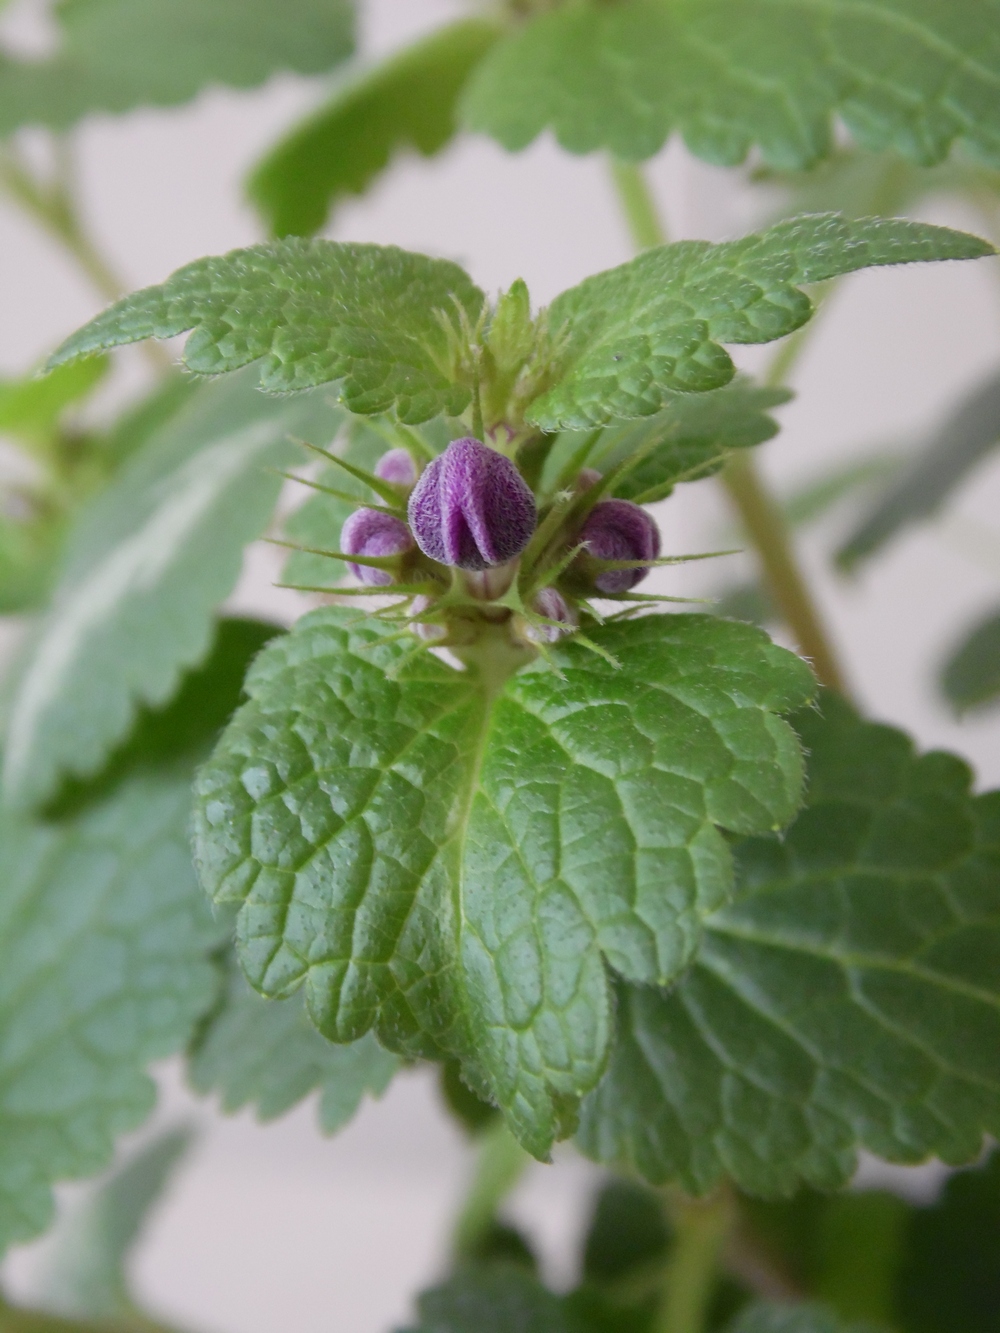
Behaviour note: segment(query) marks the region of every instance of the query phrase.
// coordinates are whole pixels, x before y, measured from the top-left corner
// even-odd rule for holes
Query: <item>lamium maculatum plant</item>
[[[0,384],[0,427],[33,462],[0,511],[0,608],[33,617],[6,677],[0,842],[0,1247],[32,1239],[52,1223],[55,1183],[100,1172],[152,1106],[151,1062],[180,1054],[192,1089],[270,1118],[318,1088],[322,1129],[332,1134],[405,1068],[433,1066],[444,1104],[474,1142],[480,1161],[439,1281],[419,1297],[409,1333],[992,1333],[1000,1331],[1000,996],[1000,791],[979,792],[964,761],[861,714],[796,555],[793,525],[854,506],[834,563],[856,569],[906,526],[933,512],[1000,439],[1000,380],[993,374],[905,459],[865,456],[784,503],[755,467],[825,286],[866,268],[960,260],[995,266],[1000,179],[1000,0],[497,0],[344,81],[254,169],[247,187],[270,239],[186,265],[162,282],[125,296],[84,228],[71,194],[66,130],[90,114],[182,103],[212,84],[251,89],[277,71],[322,75],[354,53],[349,0],[198,0],[64,0],[51,56],[0,60],[0,187],[73,255],[110,304],[57,348],[38,375]],[[520,278],[493,299],[455,261],[318,235],[342,197],[363,192],[405,147],[432,157],[464,129],[520,150],[547,129],[568,152],[604,154],[638,253],[538,306]],[[56,1229],[57,1276],[32,1309],[0,1301],[0,1333],[164,1331],[131,1294],[124,1265],[139,1221],[185,1144],[177,1133],[148,1145],[93,1193],[80,1238]],[[666,240],[640,166],[676,132],[693,155],[742,173],[762,222],[738,240]],[[554,1291],[504,1205],[528,1162],[549,1163],[559,1143],[597,1164],[575,1286]],[[688,485],[721,483],[757,572],[711,605],[685,606],[672,567],[726,553],[683,549],[675,516]],[[941,691],[960,710],[1000,701],[998,615],[988,607],[938,668]],[[224,614],[247,544],[267,535],[304,614],[284,626]],[[115,348],[136,343],[148,352],[149,395],[104,431],[72,415],[103,380]],[[861,1157],[959,1167],[927,1206],[850,1187]],[[944,191],[970,215],[967,231],[907,217],[926,194]],[[729,348],[778,343],[761,381],[738,372]],[[161,343],[187,335],[178,368]]]

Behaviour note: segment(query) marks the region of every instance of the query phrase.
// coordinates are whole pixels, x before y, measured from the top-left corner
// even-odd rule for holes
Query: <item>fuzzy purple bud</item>
[[[382,455],[375,466],[374,473],[378,478],[403,487],[412,487],[417,479],[417,469],[412,456],[406,448],[395,448]]]
[[[590,555],[597,559],[613,561],[626,560],[655,560],[660,554],[660,537],[656,523],[644,509],[628,500],[610,499],[598,503],[590,512],[579,534],[579,541],[585,544]],[[641,581],[649,572],[648,567],[629,569],[611,569],[598,574],[593,580],[597,591],[613,594],[627,591]]]
[[[534,533],[537,517],[534,496],[512,461],[472,437],[452,441],[445,451],[426,467],[409,499],[409,520],[418,546],[430,559],[475,572],[507,563],[522,553]]]
[[[545,587],[534,598],[533,608],[539,615],[557,624],[535,625],[528,632],[528,637],[545,642],[555,642],[567,631],[575,627],[577,620],[576,615],[560,592],[555,587]],[[565,630],[558,627],[565,626]]]
[[[344,523],[341,534],[341,547],[345,554],[372,557],[391,557],[400,555],[413,547],[413,537],[407,525],[400,519],[376,510],[362,508],[353,512]],[[350,563],[349,569],[361,582],[373,586],[388,586],[394,582],[392,572],[375,567]]]

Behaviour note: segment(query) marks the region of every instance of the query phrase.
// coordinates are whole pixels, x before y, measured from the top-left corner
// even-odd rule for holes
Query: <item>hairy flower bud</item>
[[[406,448],[394,448],[385,453],[378,461],[374,469],[374,475],[383,480],[405,487],[413,486],[417,479],[417,469],[412,456]]]
[[[546,587],[539,591],[533,602],[533,608],[539,615],[557,624],[535,625],[528,630],[528,637],[537,641],[548,642],[555,642],[567,631],[576,625],[577,617],[561,593],[555,587]]]
[[[413,547],[413,537],[407,525],[400,519],[376,510],[362,508],[353,512],[344,523],[341,534],[341,547],[345,554],[372,557],[390,557],[400,555]],[[389,570],[351,563],[349,569],[361,582],[373,586],[387,586],[393,583],[393,575]]]
[[[655,522],[645,510],[630,501],[618,499],[600,501],[590,512],[577,539],[584,544],[592,557],[602,560],[656,560],[660,550],[660,536]],[[648,567],[629,569],[610,569],[597,574],[593,584],[598,591],[612,594],[626,591],[633,587],[649,573]]]
[[[409,520],[418,546],[430,559],[475,572],[507,563],[524,551],[535,529],[537,516],[533,494],[511,461],[474,438],[453,440],[446,450],[426,467],[409,499]]]

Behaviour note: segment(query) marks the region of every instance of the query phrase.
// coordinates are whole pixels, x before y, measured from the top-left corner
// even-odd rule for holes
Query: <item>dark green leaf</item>
[[[190,1145],[192,1134],[184,1128],[162,1132],[121,1167],[79,1208],[57,1227],[52,1255],[45,1268],[40,1293],[47,1309],[79,1319],[126,1321],[135,1318],[135,1306],[130,1294],[127,1272],[127,1262],[151,1211],[155,1208],[171,1175]]]
[[[353,20],[350,0],[284,0],[280,7],[269,0],[63,0],[56,8],[60,42],[54,56],[42,61],[0,60],[0,135],[6,135],[24,124],[37,124],[64,130],[89,112],[122,112],[144,105],[171,105],[189,100],[202,88],[222,84],[239,88],[255,87],[280,70],[319,75],[345,59],[353,51]]]
[[[684,241],[650,250],[628,263],[592,277],[556,298],[549,312],[549,327],[556,346],[561,348],[560,372],[553,387],[531,405],[527,416],[546,430],[596,427],[616,418],[650,416],[667,406],[676,392],[699,392],[722,387],[731,380],[736,370],[721,343],[763,343],[785,336],[809,320],[814,307],[799,287],[872,266],[931,260],[970,258],[994,253],[988,242],[952,230],[901,220],[871,219],[852,220],[832,214],[798,217],[733,242]],[[92,338],[85,345],[96,348],[107,344]]]
[[[940,674],[940,687],[943,694],[959,712],[978,707],[995,705],[1000,696],[1000,611],[996,611],[977,623],[951,653]]]
[[[253,378],[246,377],[205,387],[151,439],[111,483],[80,515],[70,535],[51,612],[24,654],[8,720],[4,780],[8,799],[31,804],[47,799],[63,773],[92,774],[127,732],[139,703],[162,704],[175,691],[181,671],[205,656],[213,630],[213,611],[237,581],[244,545],[262,532],[282,483],[265,465],[298,460],[298,451],[285,440],[288,430],[316,430],[332,436],[339,418],[319,394],[290,401],[267,398],[255,389]]]
[[[69,338],[49,361],[53,367],[100,350],[153,337],[167,338],[195,329],[185,346],[184,363],[196,373],[214,375],[260,361],[261,385],[272,393],[285,393],[339,380],[341,399],[354,412],[368,416],[395,408],[401,420],[418,423],[444,412],[459,415],[472,395],[441,368],[449,361],[449,341],[439,315],[454,316],[456,304],[475,323],[485,297],[458,265],[389,247],[291,238],[197,261],[177,271],[166,283],[126,296]]]
[[[517,1266],[492,1266],[487,1269],[460,1272],[444,1285],[421,1295],[418,1300],[418,1322],[404,1333],[575,1333],[576,1326],[571,1320],[562,1301],[544,1288],[536,1279]]]
[[[747,839],[736,847],[740,886],[734,902],[710,919],[695,964],[670,993],[632,987],[622,988],[617,1043],[603,1084],[584,1103],[579,1140],[587,1153],[603,1160],[625,1159],[652,1180],[679,1179],[691,1190],[705,1190],[725,1172],[751,1193],[789,1193],[800,1179],[828,1189],[849,1179],[861,1146],[892,1161],[916,1162],[933,1153],[953,1163],[977,1156],[984,1135],[1000,1127],[1000,792],[974,798],[969,791],[970,773],[958,759],[938,752],[918,757],[902,732],[865,723],[830,696],[821,715],[802,713],[797,722],[809,756],[808,806],[782,839]]]
[[[499,45],[474,75],[464,99],[463,116],[471,128],[491,134],[510,150],[521,149],[549,127],[564,147],[578,154],[604,148],[629,161],[655,155],[671,132],[679,129],[691,151],[711,162],[730,165],[740,162],[755,143],[770,166],[802,169],[832,150],[832,117],[840,118],[865,148],[893,150],[923,165],[941,160],[956,139],[968,145],[980,159],[1000,165],[1000,9],[995,0],[874,0],[862,6],[837,0],[625,0],[615,4],[578,0],[541,15]]]
[[[879,1333],[871,1324],[845,1324],[827,1307],[812,1304],[788,1305],[760,1303],[751,1307],[743,1313],[729,1326],[728,1333]]]
[[[1000,1328],[1000,1154],[995,1151],[986,1167],[952,1176],[936,1206],[915,1211],[910,1224],[907,1251],[897,1285],[898,1306],[905,1333],[938,1333],[952,1329],[967,1333],[997,1333]]]
[[[233,968],[224,1002],[203,1028],[190,1055],[189,1074],[194,1089],[201,1093],[219,1092],[223,1111],[234,1112],[252,1103],[261,1122],[277,1118],[314,1091],[319,1090],[319,1121],[324,1133],[333,1134],[351,1120],[366,1094],[381,1096],[399,1066],[399,1059],[380,1048],[371,1033],[350,1045],[334,1045],[321,1036],[308,1021],[299,998],[268,1002],[255,993]]]
[[[838,552],[838,563],[848,568],[877,551],[906,527],[935,514],[963,480],[1000,442],[1000,373],[994,373],[961,401],[932,435],[911,463],[890,481],[869,512]]]
[[[813,685],[806,665],[750,628],[706,617],[656,616],[597,629],[593,637],[624,663],[621,671],[572,643],[556,654],[565,678],[541,667],[517,673],[498,694],[475,668],[459,674],[430,655],[403,666],[408,648],[350,610],[331,608],[310,615],[261,657],[248,682],[253,701],[239,713],[198,783],[197,853],[205,884],[218,901],[237,902],[240,961],[255,988],[280,997],[306,981],[309,1014],[325,1034],[339,1041],[354,1041],[374,1025],[384,1045],[420,1054],[455,1053],[473,1086],[501,1106],[524,1145],[540,1156],[573,1122],[576,1099],[601,1075],[608,1035],[610,998],[603,956],[623,974],[648,982],[673,978],[697,949],[702,916],[725,900],[730,888],[730,858],[717,826],[744,832],[781,827],[800,800],[801,760],[792,732],[775,715],[809,696]]]
[[[599,1192],[584,1244],[583,1273],[585,1280],[596,1283],[615,1283],[664,1259],[669,1240],[663,1203],[651,1190],[635,1182],[613,1178]]]
[[[622,478],[612,491],[617,496],[647,503],[666,497],[678,482],[697,480],[720,470],[731,449],[751,447],[772,438],[779,429],[768,411],[790,400],[790,391],[759,386],[740,376],[726,387],[702,394],[669,395],[667,406],[653,417],[604,430],[587,457],[579,462],[606,473],[630,456],[642,452],[642,461]],[[558,440],[546,463],[545,478],[554,480],[570,458],[578,456],[584,437],[576,432],[565,432]]]
[[[484,18],[471,18],[444,27],[394,57],[344,84],[327,104],[297,128],[256,167],[247,184],[248,193],[274,236],[311,235],[322,228],[331,210],[346,195],[364,193],[395,156],[409,147],[430,158],[449,142],[456,131],[455,102],[469,75],[503,30]]]

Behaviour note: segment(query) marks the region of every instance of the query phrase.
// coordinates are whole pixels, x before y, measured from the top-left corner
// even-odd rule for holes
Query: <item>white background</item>
[[[469,1150],[441,1112],[430,1079],[408,1074],[332,1142],[317,1135],[311,1105],[264,1129],[245,1116],[223,1120],[187,1094],[173,1066],[165,1068],[159,1124],[184,1118],[201,1126],[198,1142],[142,1243],[137,1269],[138,1287],[153,1308],[182,1327],[224,1333],[380,1333],[407,1317],[410,1294],[443,1263],[450,1215],[469,1167]],[[953,399],[991,370],[1000,352],[1000,261],[861,274],[842,284],[794,378],[798,399],[781,413],[782,435],[763,451],[763,464],[781,492],[877,445],[914,443]],[[1000,602],[1000,457],[972,475],[939,521],[906,535],[854,581],[830,574],[827,557],[838,531],[827,523],[803,542],[803,558],[845,659],[855,696],[873,715],[909,728],[924,745],[948,745],[975,762],[983,784],[1000,779],[1000,713],[959,724],[935,698],[931,674],[945,647],[975,616]],[[599,158],[569,158],[547,140],[512,158],[486,140],[464,139],[432,163],[407,159],[365,199],[342,207],[330,236],[396,244],[460,260],[488,292],[525,277],[538,305],[586,275],[629,257],[628,239]],[[261,151],[318,98],[320,84],[283,77],[256,94],[208,93],[187,109],[94,120],[77,133],[86,221],[130,287],[156,282],[190,259],[261,239],[260,226],[242,199],[240,182]],[[0,373],[23,372],[102,304],[60,250],[0,202]],[[720,239],[748,229],[758,208],[738,175],[693,162],[675,143],[650,169],[672,236]],[[555,1280],[567,1280],[570,1244],[596,1173],[566,1151],[553,1168],[534,1167],[515,1199],[514,1211],[542,1242]],[[683,489],[659,511],[667,553],[731,545],[726,507],[713,482]],[[442,0],[376,0],[365,5],[363,48],[370,56],[383,52],[468,7]],[[271,588],[275,565],[267,548],[254,548],[233,605],[292,617],[294,598]],[[6,13],[5,32],[24,49],[44,44],[47,34],[34,0],[23,0]],[[15,1292],[28,1295],[45,1260],[43,1242],[14,1252],[4,1270]],[[682,594],[717,586],[725,572],[698,567],[658,575],[662,587]],[[976,229],[976,218],[940,201],[925,210],[927,219]],[[142,365],[134,353],[123,356],[115,395],[134,388]],[[753,368],[766,358],[748,348],[737,359]]]

